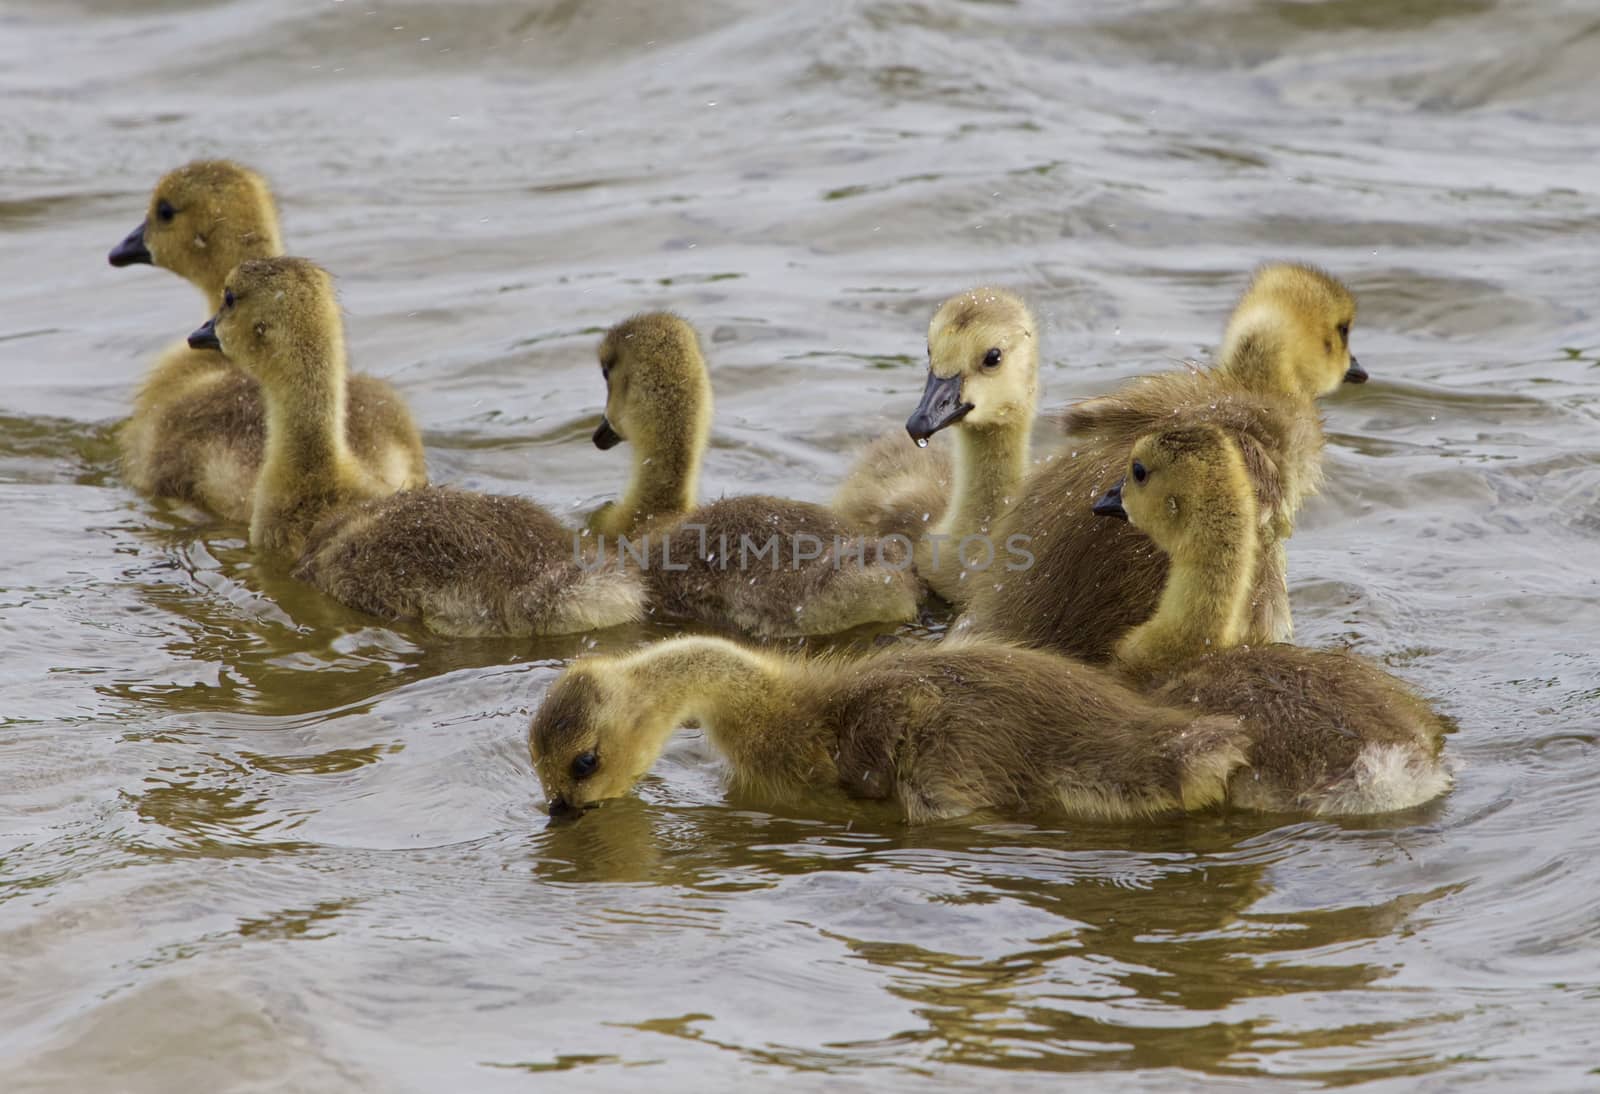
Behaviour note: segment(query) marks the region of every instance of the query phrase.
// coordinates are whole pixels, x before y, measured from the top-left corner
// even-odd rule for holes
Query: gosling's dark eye
[[[1343,342],[1348,345],[1350,326],[1350,322],[1342,322],[1337,326],[1337,330]]]
[[[157,203],[156,213],[159,220],[163,222],[170,222],[176,217],[176,209],[167,201],[164,198]]]
[[[225,289],[223,300],[223,304],[224,308],[230,308],[234,306],[235,302],[235,298],[231,289]]]
[[[995,368],[1000,365],[1002,358],[1002,352],[1000,348],[996,347],[989,349],[985,355],[983,361],[983,367],[991,369]]]
[[[1148,471],[1142,463],[1136,460],[1132,462],[1131,471],[1132,477],[1136,483],[1143,484],[1148,477]]]
[[[599,765],[599,756],[593,751],[587,751],[574,758],[571,765],[571,770],[574,778],[580,780],[584,779],[592,775],[597,769]]]

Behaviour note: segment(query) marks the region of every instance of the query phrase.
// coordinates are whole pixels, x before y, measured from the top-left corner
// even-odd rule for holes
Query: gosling
[[[258,385],[215,351],[180,344],[165,351],[141,383],[130,416],[118,432],[121,471],[128,484],[145,495],[177,499],[239,524],[250,521],[253,489],[265,451],[265,417]],[[146,219],[109,253],[111,266],[154,265],[169,269],[192,283],[206,296],[211,315],[220,309],[225,278],[239,262],[283,254],[276,204],[266,181],[258,173],[230,161],[196,161],[166,174],[155,187]],[[353,375],[348,380],[347,442],[354,457],[372,474],[396,489],[425,483],[426,472],[421,438],[402,399],[388,383],[367,375]]]
[[[1269,547],[1254,480],[1238,441],[1221,427],[1204,425],[1167,430],[1141,438],[1134,446],[1125,481],[1111,488],[1092,508],[1100,516],[1119,517],[1143,530],[1171,562],[1156,615],[1118,640],[1113,665],[1156,701],[1219,715],[1238,715],[1249,733],[1249,769],[1235,772],[1230,781],[1229,802],[1246,809],[1331,815],[1381,813],[1417,806],[1447,791],[1451,781],[1439,758],[1446,723],[1400,680],[1349,652],[1247,644],[1259,556]]]
[[[921,587],[903,545],[857,535],[824,506],[766,496],[737,496],[697,505],[700,464],[710,436],[713,391],[694,327],[675,315],[654,313],[635,316],[613,327],[597,350],[607,389],[606,410],[592,440],[602,451],[628,440],[633,446],[632,473],[620,499],[602,508],[588,522],[601,550],[636,551],[653,606],[666,615],[767,637],[831,634],[867,624],[904,622],[916,618]]]
[[[1256,490],[1267,541],[1251,591],[1249,640],[1256,643],[1292,638],[1284,547],[1303,500],[1318,490],[1322,476],[1323,429],[1316,401],[1344,384],[1365,382],[1367,375],[1348,349],[1356,302],[1347,288],[1333,277],[1307,266],[1278,264],[1261,268],[1230,317],[1216,368],[1172,372],[1134,380],[1115,393],[1071,406],[1062,418],[1069,444],[1029,476],[1025,491],[998,528],[1000,537],[1022,536],[1034,565],[1001,581],[978,584],[962,626],[981,632],[1059,651],[1096,663],[1107,660],[1121,635],[1151,616],[1165,577],[1166,557],[1137,529],[1094,520],[1089,506],[1122,472],[1134,440],[1144,432],[1172,425],[1212,422],[1226,429],[1240,442]]]
[[[983,640],[889,646],[861,659],[805,658],[747,648],[720,638],[684,637],[659,642],[632,654],[587,657],[574,663],[552,684],[530,726],[530,752],[553,818],[571,817],[628,791],[648,771],[677,727],[694,722],[727,761],[734,793],[766,801],[788,801],[827,792],[893,803],[911,824],[945,820],[988,809],[1011,814],[1051,813],[1093,819],[1138,819],[1200,809],[1223,800],[1229,776],[1243,763],[1237,721],[1171,709],[1146,701],[1103,671],[1050,654]]]
[[[1029,463],[1029,447],[1038,397],[1038,346],[1036,322],[1024,301],[1005,289],[979,287],[945,300],[931,318],[928,333],[929,370],[921,401],[905,425],[916,447],[890,437],[881,438],[866,448],[836,497],[835,507],[846,519],[909,537],[916,544],[919,575],[946,601],[961,605],[981,581],[1004,580],[1013,553],[1009,546],[996,543],[992,534],[1004,512],[1020,494]],[[930,437],[953,426],[954,450],[929,448]],[[962,547],[973,536],[983,537],[980,551]]]
[[[578,558],[572,532],[530,500],[427,487],[395,492],[352,455],[347,437],[345,357],[342,323],[330,276],[306,259],[286,258],[247,260],[228,277],[218,315],[190,336],[190,345],[222,352],[259,382],[265,406],[266,445],[250,523],[250,544],[268,555],[294,561],[293,575],[351,607],[390,621],[419,623],[438,633],[453,635],[550,635],[580,632],[640,619],[644,596],[636,578]]]

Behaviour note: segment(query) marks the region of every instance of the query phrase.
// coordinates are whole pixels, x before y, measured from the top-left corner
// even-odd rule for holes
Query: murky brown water
[[[1600,1076],[1600,317],[1600,9],[1545,2],[885,2],[382,0],[9,0],[0,7],[0,555],[0,1082],[5,1090],[526,1090],[557,1069],[574,1089],[704,1090],[781,1077],[796,1089],[1027,1088],[1094,1071],[1094,1089],[1186,1089],[1204,1074],[1238,1087],[1278,1083],[1579,1089]],[[1426,688],[1456,717],[1454,794],[1423,813],[1347,825],[1206,818],[1142,828],[966,824],[911,831],[842,806],[775,815],[726,798],[704,747],[682,739],[638,798],[547,832],[522,742],[527,715],[573,643],[445,642],[377,627],[255,566],[236,528],[195,524],[118,486],[108,437],[144,364],[203,317],[198,296],[166,273],[104,264],[165,168],[216,153],[259,165],[280,187],[289,245],[340,274],[357,364],[398,382],[427,430],[434,477],[584,509],[614,492],[626,460],[586,443],[603,398],[591,351],[597,329],[641,307],[680,308],[707,333],[720,406],[706,489],[828,497],[857,440],[904,417],[920,389],[923,325],[938,297],[983,280],[1024,289],[1044,319],[1051,402],[1208,350],[1247,268],[1266,257],[1310,258],[1348,277],[1363,301],[1355,345],[1375,380],[1332,401],[1329,490],[1310,505],[1290,549],[1299,635],[1308,643],[1352,642]]]

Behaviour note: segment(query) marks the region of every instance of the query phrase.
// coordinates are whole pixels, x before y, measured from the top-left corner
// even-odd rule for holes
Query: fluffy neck
[[[1116,646],[1115,656],[1122,668],[1136,676],[1144,677],[1212,651],[1237,646],[1247,634],[1252,615],[1252,599],[1260,549],[1253,505],[1246,504],[1235,507],[1215,507],[1206,513],[1205,526],[1191,534],[1182,548],[1171,553],[1167,581],[1154,616],[1128,633]]]
[[[317,350],[302,350],[292,368],[283,370],[293,377],[281,383],[263,384],[267,445],[263,467],[309,480],[318,479],[351,459],[346,438],[346,360],[342,338],[334,337]]]
[[[222,252],[209,256],[202,275],[192,281],[207,297],[210,314],[215,315],[221,308],[227,275],[239,264],[248,260],[281,257],[283,250],[275,216],[257,215],[261,223],[240,235],[227,246],[218,242],[214,231],[211,246],[222,247]]]
[[[1219,370],[1248,389],[1256,392],[1295,396],[1288,357],[1293,338],[1284,317],[1277,308],[1258,305],[1240,313],[1229,324],[1219,356]]]
[[[657,439],[654,444],[634,446],[629,482],[620,500],[598,512],[590,524],[596,531],[610,535],[623,535],[636,532],[655,517],[683,515],[695,507],[702,456],[709,440],[709,407],[700,406],[682,422],[682,428]]]
[[[1032,425],[1031,416],[1022,416],[1015,420],[994,426],[974,427],[958,424],[954,429],[954,478],[950,505],[932,533],[942,538],[936,542],[925,536],[915,545],[918,573],[941,595],[952,600],[960,599],[962,563],[960,545],[964,536],[990,536],[1002,515],[1019,494],[1027,471]],[[989,543],[995,553],[993,560],[984,546],[971,545],[967,558],[976,566],[988,565],[991,570],[1002,563],[1004,544]]]
[[[655,517],[680,515],[694,508],[698,492],[698,481],[703,445],[689,433],[649,451],[638,447],[634,449],[629,483],[621,499],[606,515],[609,526],[600,530],[622,535],[635,530]]]
[[[659,643],[625,660],[620,667],[630,692],[662,714],[655,739],[645,742],[653,760],[678,726],[692,722],[703,728],[730,766],[735,785],[771,796],[791,795],[807,786],[832,784],[835,776],[825,729],[809,711],[807,682],[813,673],[807,666],[777,656],[765,655],[717,638],[687,638]]]
[[[209,268],[204,279],[193,282],[207,298],[208,315],[216,316],[222,307],[227,273],[234,267],[229,267],[216,274]],[[245,255],[246,258],[259,257],[255,255]]]
[[[952,505],[940,523],[939,530],[950,535],[959,536],[986,532],[1016,497],[1026,473],[1032,426],[1031,419],[1022,418],[1017,421],[987,428],[956,428]]]

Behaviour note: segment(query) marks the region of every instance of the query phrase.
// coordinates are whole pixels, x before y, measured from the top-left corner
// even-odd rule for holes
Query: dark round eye
[[[230,308],[234,306],[235,302],[235,298],[231,289],[225,289],[223,300],[223,304],[224,308]]]
[[[571,765],[571,770],[575,779],[582,780],[592,775],[599,766],[599,757],[595,751],[587,751],[574,758]]]
[[[1336,327],[1343,343],[1348,344],[1350,329],[1350,322],[1342,322]]]
[[[1135,482],[1142,485],[1148,477],[1148,472],[1144,465],[1136,460],[1132,462],[1131,473]]]
[[[985,355],[983,361],[983,367],[993,369],[1000,365],[1002,358],[1002,352],[1000,348],[995,347],[989,349]]]
[[[158,219],[164,222],[170,222],[176,217],[176,209],[167,201],[164,198],[157,203],[156,212]]]

